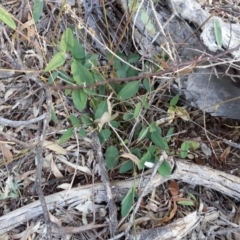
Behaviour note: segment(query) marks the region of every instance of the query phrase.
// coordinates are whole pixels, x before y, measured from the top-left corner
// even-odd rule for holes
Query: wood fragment
[[[175,159],[176,163],[175,170],[173,174],[167,178],[163,178],[158,174],[154,177],[150,184],[146,194],[150,193],[154,188],[159,186],[165,182],[174,179],[190,184],[203,186],[220,192],[236,199],[240,200],[240,178],[211,168],[194,164],[185,160]],[[94,199],[94,203],[100,203],[107,201],[105,188],[102,183],[98,183],[93,186],[89,185],[83,186],[59,192],[45,197],[46,204],[49,211],[54,210],[56,206],[61,207],[69,206],[71,203],[80,204],[89,199]],[[0,234],[3,234],[30,220],[43,214],[40,201],[36,201],[9,213],[1,217],[0,218]],[[125,181],[118,181],[110,183],[115,202],[120,202],[122,198],[133,185],[134,179],[132,179]],[[136,180],[136,186],[140,186],[141,190],[149,180],[151,174],[147,173],[143,176],[139,176]]]

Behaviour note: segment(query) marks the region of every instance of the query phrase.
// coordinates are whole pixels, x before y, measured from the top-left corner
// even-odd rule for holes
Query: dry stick
[[[42,157],[43,143],[46,137],[47,133],[48,124],[50,119],[51,105],[51,95],[48,87],[34,76],[29,74],[27,77],[32,79],[38,84],[45,90],[46,98],[47,109],[46,116],[43,122],[43,128],[41,134],[39,138],[39,141],[36,148],[37,162],[36,173],[36,177],[35,188],[42,206],[44,218],[45,220],[47,231],[46,236],[48,240],[51,240],[51,222],[48,211],[47,206],[41,186],[42,173],[43,161]]]
[[[210,57],[208,56],[196,59],[196,60],[189,61],[182,63],[180,63],[167,69],[153,73],[142,74],[142,75],[130,77],[122,78],[111,78],[104,81],[93,83],[95,84],[76,86],[51,86],[49,87],[53,90],[64,90],[69,89],[76,90],[74,89],[93,88],[103,85],[115,82],[128,82],[141,79],[154,77],[156,76],[160,76],[166,74],[173,73],[177,73],[180,69],[181,71],[181,67],[185,67],[189,66],[189,67],[198,65],[196,64],[199,63],[203,63],[211,60],[215,60],[230,53],[239,49],[240,45],[240,43],[237,47],[230,49],[229,49],[224,52],[215,55]]]
[[[108,177],[108,173],[105,166],[105,162],[103,157],[102,150],[97,131],[95,130],[92,134],[92,143],[93,147],[98,163],[99,163],[101,178],[103,182],[104,186],[106,190],[108,206],[109,210],[109,226],[111,237],[114,237],[115,235],[118,231],[117,210],[116,207],[111,190],[110,182]]]
[[[226,139],[222,139],[224,143],[230,146],[240,149],[240,144],[236,143],[233,142]]]
[[[0,124],[5,126],[9,126],[15,128],[23,126],[26,126],[30,124],[36,123],[46,118],[47,116],[47,114],[45,113],[36,118],[24,121],[16,121],[7,119],[0,117]]]
[[[86,224],[88,225],[84,225],[79,227],[61,227],[61,233],[66,234],[71,234],[83,232],[94,229],[99,228],[105,227],[109,225],[107,224]]]

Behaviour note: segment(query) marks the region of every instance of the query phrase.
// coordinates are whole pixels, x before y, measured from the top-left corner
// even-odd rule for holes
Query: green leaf
[[[175,107],[179,100],[179,95],[176,95],[176,96],[172,98],[170,102],[170,106],[171,106]]]
[[[64,93],[65,93],[66,96],[70,95],[72,92],[72,90],[70,89],[65,89]]]
[[[128,75],[126,75],[126,71],[124,69],[120,69],[118,70],[117,71],[117,76],[120,78],[124,78]]]
[[[63,135],[59,138],[58,143],[61,144],[66,143],[73,135],[73,128],[69,128],[68,130],[67,128],[67,131],[63,133]]]
[[[59,73],[56,71],[55,71],[51,73],[48,79],[48,83],[49,85],[53,83],[56,78],[57,78]]]
[[[139,8],[140,4],[138,1],[134,0],[129,0],[128,2],[128,6],[131,11],[132,12],[138,11],[136,10]]]
[[[89,95],[94,95],[92,96],[96,95],[96,89],[94,89],[84,88],[84,91]]]
[[[65,52],[59,52],[55,55],[54,56],[48,64],[45,69],[45,71],[50,71],[54,70],[59,67],[63,65],[65,61]]]
[[[138,157],[139,158],[141,158],[141,150],[139,148],[135,148],[131,150],[131,153]]]
[[[114,169],[118,165],[119,161],[118,156],[119,158],[119,152],[117,148],[113,146],[110,146],[107,150],[105,154],[106,164],[109,170],[110,169]]]
[[[93,125],[93,122],[89,113],[85,113],[81,115],[81,120],[83,124],[89,126]]]
[[[83,89],[79,89],[77,90],[73,90],[72,94],[72,98],[75,106],[79,111],[81,111],[86,107],[87,99],[87,95]]]
[[[144,139],[147,134],[149,130],[149,128],[147,127],[143,127],[140,133],[139,134],[137,144],[139,142],[143,139]]]
[[[129,161],[124,162],[121,166],[119,170],[119,173],[125,173],[133,169],[134,163],[133,165],[133,161],[129,160]]]
[[[100,102],[100,104],[99,104],[95,113],[95,120],[98,119],[100,119],[104,113],[108,111],[108,108],[107,101],[103,100],[105,101]]]
[[[72,62],[71,67],[71,71],[74,79],[78,85],[81,85],[85,83],[87,84],[85,85],[89,85],[94,83],[94,80],[92,75],[87,68],[80,63],[80,61],[76,60]]]
[[[111,131],[108,129],[104,129],[100,131],[99,134],[99,138],[101,143],[103,143],[108,140],[111,134]]]
[[[61,70],[57,72],[59,73],[59,78],[63,79],[64,81],[73,83],[74,82],[72,77],[69,76],[67,72]]]
[[[63,33],[61,38],[60,45],[60,49],[63,51],[72,51],[74,47],[74,36],[72,30],[69,28],[67,28]]]
[[[154,154],[156,150],[156,146],[152,145],[148,147],[147,150],[152,154]]]
[[[83,59],[85,56],[85,51],[83,47],[77,40],[77,39],[74,38],[74,45],[72,51],[71,49],[71,53],[73,57],[73,58],[78,59]]]
[[[169,177],[167,176],[171,175],[171,167],[169,163],[165,160],[164,160],[158,169],[158,171],[160,174],[160,175],[164,177]]]
[[[185,141],[181,144],[180,152],[179,156],[184,159],[185,158],[187,157],[188,151],[190,147],[190,146],[189,142]]]
[[[135,197],[137,197],[137,194],[135,189],[134,188],[130,188],[128,192],[124,198],[121,203],[121,215],[122,217],[126,217],[132,207],[133,206]]]
[[[146,27],[146,28],[151,34],[155,34],[155,28],[151,20],[148,15],[145,11],[142,11],[141,16],[141,20]]]
[[[54,108],[54,106],[51,110],[51,120],[56,123],[58,119],[57,118]]]
[[[96,54],[94,54],[90,53],[92,54],[87,54],[86,58],[85,56],[85,61],[84,66],[88,69],[94,68],[98,66],[98,55]],[[99,72],[98,74],[101,76]]]
[[[80,127],[80,123],[78,119],[78,118],[71,114],[69,117],[69,118],[71,122],[74,127]]]
[[[121,62],[118,58],[114,57],[113,60],[114,58],[113,66],[115,71],[122,69],[121,68]]]
[[[33,9],[32,14],[33,12],[33,18],[35,23],[39,20],[41,15],[43,12],[43,4],[44,6],[43,0],[35,0],[34,2]]]
[[[82,137],[87,137],[87,135],[84,129],[85,128],[80,128],[79,131],[79,135]]]
[[[132,81],[134,82],[130,82],[125,85],[119,93],[118,95],[121,100],[125,100],[129,99],[135,95],[138,91],[139,86],[139,82],[137,81]]]
[[[98,82],[104,81],[104,77],[98,72],[94,72],[93,75],[94,75],[94,79]]]
[[[11,16],[6,10],[0,7],[0,20],[2,21],[11,28],[14,29],[16,29],[16,25]]]
[[[128,121],[132,120],[134,117],[133,113],[125,113],[123,116],[123,120]]]
[[[195,206],[195,203],[191,200],[180,200],[182,201],[178,201],[176,202],[180,205],[187,206]]]
[[[122,63],[122,68],[121,69],[126,72],[129,70],[130,66],[124,63]]]
[[[221,49],[222,46],[222,28],[220,22],[217,18],[214,18],[214,32],[217,44]]]
[[[146,77],[143,81],[143,85],[147,91],[148,92],[152,92],[154,89],[151,83],[150,79],[146,79]]]
[[[128,66],[129,65],[125,65],[129,67],[128,68],[126,72],[126,76],[129,77],[138,76],[139,71],[133,68]]]
[[[148,22],[150,23],[147,23],[146,27],[149,32],[153,35],[155,34],[155,28],[152,22]]]
[[[156,122],[152,122],[149,126],[149,129],[150,133],[157,131],[158,131],[161,136],[162,133],[161,128],[159,128],[156,124]]]
[[[151,154],[148,150],[147,153],[144,154],[140,160],[139,169],[140,170],[144,168],[145,167],[144,163],[145,165],[145,162],[150,162],[152,157],[151,158]]]
[[[128,59],[128,63],[132,64],[137,62],[140,58],[140,55],[138,54],[133,54],[131,55],[130,55]]]
[[[200,146],[199,142],[193,141],[188,141],[191,149],[195,150],[200,147]]]
[[[111,121],[110,123],[112,127],[116,128],[117,130],[120,125],[120,123],[116,121]]]
[[[165,139],[168,143],[171,139],[171,136],[174,132],[174,127],[171,127],[168,131],[166,135]]]
[[[138,117],[140,112],[142,108],[140,101],[138,104],[137,102],[134,112],[134,118],[137,118]]]
[[[187,191],[188,196],[196,202],[198,200],[196,198],[192,193],[188,192]]]
[[[157,128],[157,131],[151,133],[151,139],[155,145],[161,148],[162,149],[168,149],[168,145],[167,143],[161,135],[160,131]]]

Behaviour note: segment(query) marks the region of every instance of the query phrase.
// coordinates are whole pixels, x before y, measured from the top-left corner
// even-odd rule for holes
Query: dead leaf
[[[231,150],[231,146],[228,146],[223,152],[220,156],[221,161],[226,164],[226,160],[228,157]]]
[[[50,154],[46,155],[43,160],[43,168],[48,168],[48,170],[51,166],[51,162],[53,158],[53,156],[51,152]]]
[[[171,124],[175,117],[175,108],[171,106],[168,108],[167,115],[168,113],[168,119],[167,117],[168,121],[168,124]]]
[[[161,222],[161,224],[164,223],[166,223],[170,221],[175,215],[177,211],[178,207],[176,202],[174,200],[173,204],[173,208],[170,213],[169,216],[165,217]]]
[[[179,188],[178,183],[174,180],[172,180],[169,185],[168,187],[170,192],[173,197],[177,196],[179,193]]]
[[[200,145],[201,149],[206,156],[211,156],[212,155],[212,151],[211,150],[205,143],[201,143]]]
[[[149,221],[150,220],[152,219],[148,216],[143,216],[145,217],[142,217],[134,219],[134,223],[137,227],[137,223],[138,224]],[[124,231],[128,226],[130,224],[127,222],[122,225],[121,226],[119,229],[119,233],[120,232]]]
[[[62,221],[54,216],[49,212],[49,216],[51,221],[52,222],[58,225],[59,227],[62,226]]]
[[[4,156],[7,161],[7,163],[9,163],[13,161],[13,156],[11,152],[7,146],[6,144],[2,143],[0,143],[0,145],[2,152]]]
[[[67,151],[58,144],[50,141],[45,140],[43,144],[43,147],[47,148],[56,152],[57,153],[65,155],[67,154]]]
[[[119,156],[125,158],[132,160],[138,167],[140,162],[139,158],[131,153],[124,153]]]
[[[57,166],[53,160],[52,158],[51,165],[51,169],[53,173],[56,178],[60,178],[63,177],[62,173],[60,172]]]
[[[78,165],[71,163],[68,161],[60,157],[60,155],[58,156],[56,156],[58,160],[70,167],[74,169],[76,169],[83,172],[88,174],[91,175],[92,175],[92,174],[89,168],[85,166],[79,166],[79,163]]]
[[[111,120],[111,114],[110,116],[109,112],[105,112],[100,119],[97,119],[93,122],[98,123],[99,130],[100,132],[105,123],[109,123]]]
[[[31,170],[26,172],[22,174],[21,174],[17,177],[17,181],[21,181],[25,179],[31,174],[35,173],[37,171],[35,170]]]
[[[86,200],[88,201],[83,202],[75,207],[77,210],[83,213],[88,214],[93,212],[94,208],[95,207],[96,207],[91,200]]]
[[[7,90],[5,94],[4,98],[5,102],[16,90],[17,92],[17,88],[11,88]]]
[[[185,121],[189,121],[190,119],[190,118],[189,114],[185,108],[176,106],[175,108],[175,112],[179,117]]]
[[[60,185],[56,187],[58,188],[66,190],[69,190],[70,189],[72,185],[68,183],[62,183],[64,184],[60,184]]]

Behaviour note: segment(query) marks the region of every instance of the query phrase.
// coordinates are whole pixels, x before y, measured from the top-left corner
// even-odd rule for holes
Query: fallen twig
[[[114,237],[115,235],[118,231],[117,210],[113,197],[113,195],[111,189],[110,183],[107,170],[106,171],[105,163],[102,152],[102,150],[97,131],[94,131],[92,134],[92,143],[93,147],[96,157],[97,162],[99,163],[101,178],[103,182],[105,188],[107,199],[109,211],[109,227],[111,236]]]
[[[23,126],[26,126],[30,124],[36,123],[46,118],[47,114],[45,113],[36,118],[24,121],[15,121],[7,119],[0,117],[0,124],[4,126],[7,126],[15,128]]]
[[[47,230],[47,231],[46,235],[47,239],[51,240],[51,222],[47,206],[41,186],[43,160],[42,158],[42,154],[43,144],[47,134],[48,124],[50,119],[51,107],[51,95],[49,89],[45,84],[38,80],[35,76],[31,75],[27,75],[27,77],[32,79],[38,84],[45,90],[45,94],[47,107],[47,112],[45,113],[45,117],[43,123],[43,127],[39,129],[40,134],[39,139],[39,141],[36,148],[37,164],[36,171],[36,177],[35,188],[42,206],[42,210],[44,217]]]

